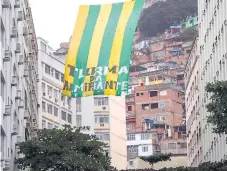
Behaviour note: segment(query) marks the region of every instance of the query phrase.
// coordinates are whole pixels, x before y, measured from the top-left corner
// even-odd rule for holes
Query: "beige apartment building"
[[[187,137],[187,143],[188,147],[187,151],[189,162],[189,166],[198,166],[203,160],[203,152],[201,138],[201,125],[200,104],[199,94],[200,74],[200,64],[199,47],[198,38],[196,38],[194,42],[193,46],[189,55],[186,63],[185,74],[185,86],[186,90],[185,94],[186,112]]]
[[[105,150],[107,155],[111,157],[111,164],[118,169],[126,169],[127,165],[127,149],[126,140],[127,142],[126,133],[126,122],[125,101],[125,97],[123,94],[121,97],[111,96],[94,96],[78,98],[76,100],[76,112],[77,110],[76,118],[77,126],[90,126],[90,133],[96,135],[99,139],[101,141],[107,144],[107,148]]]
[[[206,119],[209,114],[206,109],[206,106],[210,101],[208,93],[206,93],[205,88],[207,82],[214,82],[217,80],[221,81],[223,80],[227,80],[227,40],[227,15],[226,11],[227,5],[227,0],[210,0],[208,1],[202,0],[198,2],[198,7],[199,29],[199,48],[198,50],[200,54],[199,58],[200,58],[199,66],[200,70],[199,79],[200,79],[199,88],[200,110],[201,124],[201,129],[202,135],[201,139],[202,143],[202,157],[204,162],[211,161],[211,162],[218,161],[223,159],[227,159],[227,153],[226,136],[220,136],[217,134],[212,133],[212,125],[207,123]]]

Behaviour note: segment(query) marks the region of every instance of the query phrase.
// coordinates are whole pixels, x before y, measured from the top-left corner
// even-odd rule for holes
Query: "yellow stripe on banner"
[[[74,79],[75,78],[69,75],[70,71],[70,67],[69,69],[68,65],[76,66],[76,60],[78,51],[83,34],[82,34],[85,27],[87,18],[89,13],[89,6],[80,6],[76,23],[72,37],[70,44],[69,51],[66,59],[65,70],[64,82],[67,81],[68,81],[68,85],[73,84]],[[63,90],[63,94],[69,96],[71,96],[71,91]]]
[[[109,65],[108,67],[110,71],[113,68],[111,67],[117,66],[117,74],[115,74],[111,72],[108,71],[107,75],[106,76],[106,83],[110,83],[110,81],[117,82],[118,76],[119,66],[122,48],[122,46],[124,38],[125,29],[132,12],[134,7],[135,1],[131,1],[129,2],[125,2],[123,6],[123,7],[116,30],[115,36],[114,38],[110,56]],[[116,94],[116,90],[114,89],[110,89],[108,86],[104,93],[106,95],[114,95]]]
[[[108,22],[112,7],[112,4],[104,4],[106,5],[101,5],[100,13],[99,14],[96,25],[94,31],[93,35],[89,52],[87,64],[87,68],[97,67],[100,52],[102,43],[103,37],[105,30],[106,26]],[[83,91],[83,96],[89,96],[93,95],[93,90]],[[94,82],[89,80],[92,79],[90,76],[85,76],[84,81],[84,83],[89,83]],[[91,69],[90,68],[89,73],[91,73]]]

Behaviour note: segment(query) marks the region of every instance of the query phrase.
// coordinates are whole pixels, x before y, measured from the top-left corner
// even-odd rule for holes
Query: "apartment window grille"
[[[108,97],[96,97],[94,98],[95,106],[109,105],[108,104]]]
[[[150,91],[150,97],[154,97],[157,96],[158,92],[157,94],[157,91]]]
[[[46,121],[44,120],[42,120],[42,127],[43,129],[46,128]]]
[[[52,96],[52,87],[48,86],[48,94],[51,98]]]
[[[46,102],[43,101],[42,104],[42,111],[45,112],[46,112]]]
[[[60,72],[56,70],[55,71],[55,78],[58,80],[60,80]]]
[[[176,149],[176,143],[168,143],[168,149]]]
[[[148,152],[148,146],[143,146],[142,148],[142,152]]]
[[[55,105],[54,107],[54,114],[57,118],[58,116],[58,109]]]
[[[46,87],[45,83],[42,83],[42,92],[45,93],[46,91]]]
[[[127,136],[127,140],[130,141],[136,140],[135,139],[135,134],[131,134]]]
[[[141,134],[141,140],[148,140],[149,139],[149,135],[147,134]]]
[[[128,106],[128,111],[132,111],[132,106]]]
[[[55,99],[58,99],[58,92],[55,88],[54,90],[54,95]]]
[[[81,127],[82,125],[82,115],[77,115],[76,118],[76,125],[77,127]]]
[[[95,118],[95,123],[109,123],[109,116],[107,115],[96,115]]]
[[[95,133],[96,137],[100,140],[108,141],[110,139],[109,134],[110,133]]]
[[[68,122],[71,123],[72,123],[72,115],[70,114],[68,114]]]

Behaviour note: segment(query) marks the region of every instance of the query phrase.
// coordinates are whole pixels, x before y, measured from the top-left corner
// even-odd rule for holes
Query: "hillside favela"
[[[82,1],[68,0],[0,0],[0,24],[1,28],[0,41],[0,89],[0,171],[182,171],[227,171],[227,44],[227,0],[86,0]]]

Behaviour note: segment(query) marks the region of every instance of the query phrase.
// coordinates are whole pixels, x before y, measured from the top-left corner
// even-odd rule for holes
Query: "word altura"
[[[120,82],[117,82],[117,80],[113,80],[105,78],[111,75],[118,75],[118,77],[122,75],[126,76],[126,79],[128,79],[128,75],[129,73],[128,68],[127,66],[123,66],[119,68],[118,66],[114,66],[110,68],[106,66],[100,67],[94,67],[83,69],[76,68],[72,65],[68,65],[70,72],[69,71],[69,76],[74,77],[74,82],[69,84],[70,83],[66,80],[65,80],[63,89],[69,91],[73,92],[82,91],[90,91],[97,90],[112,89],[116,90],[120,88],[122,92],[123,91],[126,91],[128,83],[125,79]],[[85,80],[87,81],[85,82],[84,83],[85,78],[89,78]],[[105,81],[108,80],[110,81]]]

